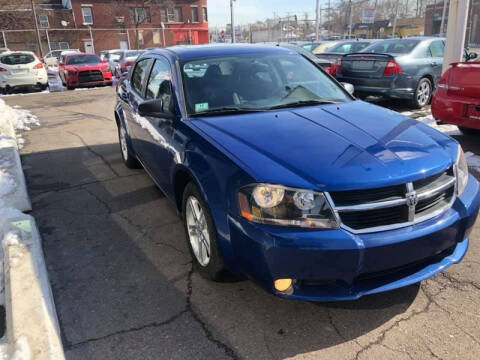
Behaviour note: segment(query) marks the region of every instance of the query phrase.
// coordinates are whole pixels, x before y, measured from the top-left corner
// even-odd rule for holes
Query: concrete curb
[[[7,349],[10,359],[63,360],[64,356],[57,316],[46,268],[41,245],[41,239],[35,221],[31,216],[24,214],[17,210],[3,209],[0,213],[0,229],[3,235],[2,245],[4,253],[4,276],[5,292]]]
[[[0,122],[0,240],[2,244],[0,250],[0,278],[0,304],[5,304],[6,316],[6,336],[0,340],[0,358],[14,360],[65,360],[57,316],[43,254],[40,235],[33,217],[20,212],[31,210],[31,205],[27,190],[13,124],[8,120]]]
[[[6,207],[16,208],[22,211],[31,211],[31,204],[29,199],[19,153],[13,124],[8,120],[0,123],[0,183],[4,188],[0,190],[0,199],[4,202]],[[4,186],[10,182],[12,182],[12,186]],[[2,178],[4,182],[2,184]]]

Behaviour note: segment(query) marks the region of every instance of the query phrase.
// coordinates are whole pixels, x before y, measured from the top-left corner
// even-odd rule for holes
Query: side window
[[[443,57],[444,55],[444,45],[443,41],[435,41],[430,44],[429,48],[433,57]]]
[[[146,98],[149,99],[163,99],[163,111],[167,113],[170,111],[172,104],[171,76],[169,63],[163,59],[156,59],[151,72],[147,87]]]
[[[134,90],[140,95],[142,95],[142,85],[147,74],[147,70],[149,63],[149,59],[143,59],[137,63],[134,70],[132,74],[131,82],[133,90]]]

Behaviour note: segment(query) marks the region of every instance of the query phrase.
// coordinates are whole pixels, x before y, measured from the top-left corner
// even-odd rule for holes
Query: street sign
[[[367,24],[372,24],[374,23],[375,13],[375,9],[363,9],[362,12],[362,23]]]

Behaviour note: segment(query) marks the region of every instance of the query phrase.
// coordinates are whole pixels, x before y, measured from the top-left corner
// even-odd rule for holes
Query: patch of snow
[[[416,118],[416,120],[421,122],[434,128],[439,131],[451,136],[452,135],[461,135],[461,133],[456,125],[445,124],[439,125],[438,125],[436,121],[431,114],[426,116]]]
[[[4,100],[0,99],[0,128],[6,127],[7,121],[10,121],[16,131],[17,143],[20,150],[23,146],[24,140],[17,130],[21,130],[26,131],[31,130],[31,126],[35,125],[36,126],[40,125],[39,119],[28,110],[24,110],[18,107],[12,107],[7,105]],[[2,135],[0,133],[0,143],[3,140],[11,140],[8,136]]]
[[[31,353],[30,346],[29,346],[27,338],[25,336],[21,336],[16,340],[15,344],[15,348],[10,360],[30,360],[31,358]]]
[[[14,176],[11,174],[7,172],[0,169],[0,197],[2,197],[15,191],[17,187]]]
[[[467,152],[466,154],[465,152],[465,156],[469,167],[475,168],[478,171],[480,171],[480,156],[475,154],[471,152]]]

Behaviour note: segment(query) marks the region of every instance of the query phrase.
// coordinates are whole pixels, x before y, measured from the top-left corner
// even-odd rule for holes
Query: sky
[[[315,0],[237,0],[234,2],[235,12],[235,22],[237,25],[250,23],[268,18],[273,18],[273,13],[276,12],[278,16],[285,16],[287,12],[291,12],[303,17],[304,12],[309,12],[311,20],[315,18]],[[230,23],[230,0],[207,0],[209,16],[209,27],[225,27],[225,24]]]

